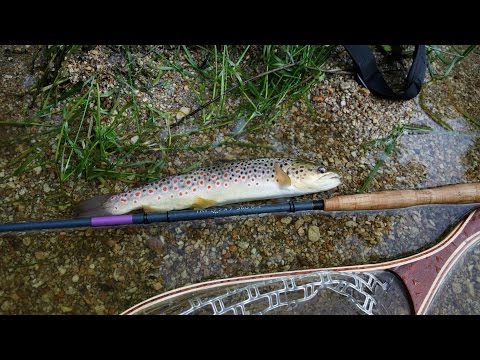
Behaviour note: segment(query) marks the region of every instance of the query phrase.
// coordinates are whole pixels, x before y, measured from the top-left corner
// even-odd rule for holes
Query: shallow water
[[[0,235],[0,312],[6,314],[39,314],[64,313],[87,314],[116,314],[153,295],[189,284],[213,279],[281,271],[378,262],[410,255],[439,242],[448,230],[475,206],[471,205],[454,206],[425,206],[390,211],[280,214],[141,226],[130,226],[112,229],[87,229]],[[366,95],[350,77],[335,76],[316,86],[311,95],[324,97],[325,101],[311,102],[316,114],[310,114],[300,102],[271,128],[246,135],[249,142],[272,146],[268,149],[223,146],[204,151],[179,153],[170,166],[179,168],[200,161],[204,163],[227,159],[279,156],[292,157],[298,156],[318,161],[342,175],[343,185],[325,194],[302,197],[298,200],[354,193],[362,184],[382,150],[363,151],[361,145],[368,141],[386,136],[399,122],[427,124],[435,129],[431,133],[402,135],[395,150],[373,182],[369,191],[416,188],[479,181],[479,132],[460,117],[451,118],[455,132],[446,132],[425,115],[415,101],[391,102]],[[11,142],[26,134],[35,139],[34,129],[4,127],[0,133],[0,222],[69,218],[70,205],[106,189],[124,186],[111,181],[100,184],[76,180],[60,185],[53,167],[46,167],[12,178],[8,176],[13,165],[8,162],[27,149],[25,144]],[[456,271],[462,274],[449,280],[453,290],[437,294],[435,313],[479,313],[478,284],[467,285],[464,280],[477,281],[478,256],[473,256]],[[479,100],[479,94],[469,87],[480,78],[478,55],[473,55],[456,69],[455,78],[448,83],[449,98]],[[2,96],[3,117],[18,118],[23,99]],[[17,70],[19,85],[26,76],[15,63],[23,61],[19,54],[12,66],[3,59],[5,72]],[[445,89],[431,88],[430,101],[445,106]],[[212,144],[224,134],[216,130],[210,135]],[[458,92],[468,92],[468,96],[452,96]],[[2,89],[13,86],[4,82]]]

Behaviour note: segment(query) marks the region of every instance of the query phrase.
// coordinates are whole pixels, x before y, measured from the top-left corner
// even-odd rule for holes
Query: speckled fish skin
[[[257,159],[224,163],[218,166],[201,168],[188,174],[165,177],[139,188],[135,188],[123,193],[113,195],[100,203],[98,214],[105,215],[116,215],[125,214],[141,208],[147,212],[159,212],[191,208],[204,208],[212,206],[249,201],[296,196],[328,190],[340,185],[340,178],[336,173],[328,172],[320,166],[308,161],[278,158],[263,158]]]

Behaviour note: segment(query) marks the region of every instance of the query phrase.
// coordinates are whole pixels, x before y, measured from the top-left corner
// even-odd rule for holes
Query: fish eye
[[[326,172],[326,169],[321,167],[320,166],[317,170],[321,173],[322,173],[322,174]]]

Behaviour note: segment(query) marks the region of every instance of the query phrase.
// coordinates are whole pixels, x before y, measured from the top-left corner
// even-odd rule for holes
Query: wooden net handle
[[[385,191],[367,194],[345,195],[324,200],[324,210],[330,211],[368,210],[402,208],[418,205],[433,204],[453,204],[480,203],[480,183],[472,183],[470,184],[464,184],[450,185],[433,188],[417,190],[405,190]]]

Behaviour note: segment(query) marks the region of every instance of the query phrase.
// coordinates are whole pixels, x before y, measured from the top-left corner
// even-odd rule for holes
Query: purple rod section
[[[93,217],[91,219],[91,226],[95,227],[100,226],[125,225],[134,223],[133,222],[133,215],[119,215],[115,216],[111,216]]]

